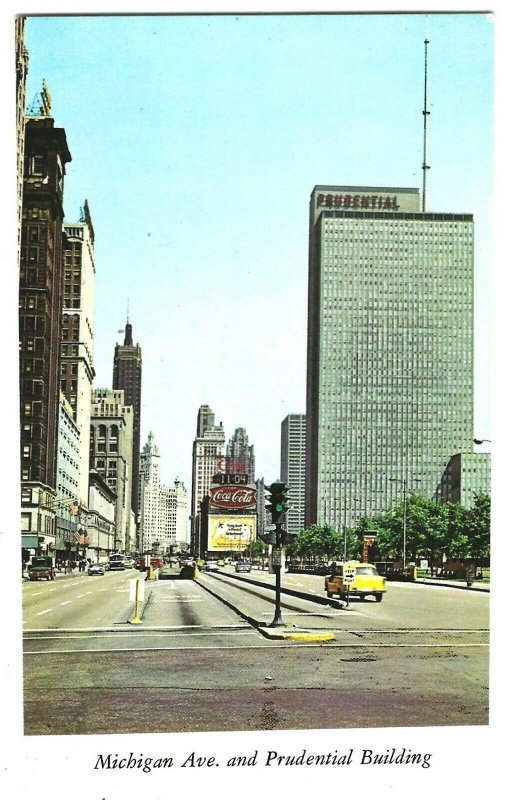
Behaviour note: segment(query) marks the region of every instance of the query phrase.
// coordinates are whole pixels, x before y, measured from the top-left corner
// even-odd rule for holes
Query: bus
[[[108,564],[109,570],[126,570],[125,559],[125,555],[118,553],[114,553],[109,556]]]

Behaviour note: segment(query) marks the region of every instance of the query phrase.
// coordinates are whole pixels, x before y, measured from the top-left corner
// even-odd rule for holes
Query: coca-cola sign
[[[226,485],[210,487],[210,504],[221,508],[234,509],[240,509],[256,507],[257,503],[257,491],[255,487]]]

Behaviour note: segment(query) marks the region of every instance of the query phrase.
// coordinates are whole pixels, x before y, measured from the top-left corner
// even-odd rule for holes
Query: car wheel
[[[327,598],[328,598],[332,599],[333,595],[333,593],[327,591]]]
[[[383,596],[383,594],[381,593],[377,593],[375,596],[376,603],[377,602],[382,602]]]
[[[346,600],[346,594],[342,593],[340,593],[339,596],[339,600],[343,602],[347,601]]]

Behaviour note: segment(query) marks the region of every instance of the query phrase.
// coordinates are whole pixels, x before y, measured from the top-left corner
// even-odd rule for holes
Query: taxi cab
[[[373,596],[377,602],[381,602],[386,591],[386,581],[384,577],[380,576],[374,564],[362,563],[354,561],[336,564],[333,568],[331,574],[325,577],[325,590],[328,598],[338,595],[340,600],[345,600],[349,589],[349,595],[357,597],[362,600],[367,596]],[[345,584],[345,573],[353,571],[353,579],[349,586]]]

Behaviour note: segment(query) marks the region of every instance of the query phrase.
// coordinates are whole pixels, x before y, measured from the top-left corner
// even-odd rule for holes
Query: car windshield
[[[363,575],[378,575],[378,573],[375,567],[373,566],[361,566],[356,568],[356,574]]]

